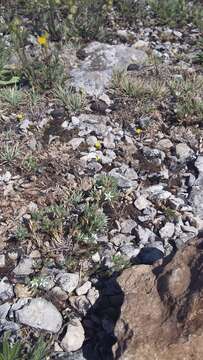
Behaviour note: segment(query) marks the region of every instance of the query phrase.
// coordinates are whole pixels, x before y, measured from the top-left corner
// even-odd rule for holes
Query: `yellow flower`
[[[98,140],[95,144],[95,148],[98,150],[102,149],[101,148],[101,144]]]
[[[19,113],[19,115],[18,113],[16,117],[18,121],[22,121],[24,118],[24,114],[23,113]]]
[[[37,40],[38,44],[41,44],[39,45],[47,47],[48,43],[48,33],[46,33],[40,36],[38,36]]]
[[[140,128],[136,128],[135,131],[137,135],[140,135],[142,133],[142,129]]]
[[[100,161],[100,157],[97,155],[96,155],[95,159],[98,163]]]

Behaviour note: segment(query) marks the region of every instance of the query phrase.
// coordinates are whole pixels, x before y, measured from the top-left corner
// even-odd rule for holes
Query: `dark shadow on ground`
[[[99,292],[99,297],[95,304],[91,308],[88,312],[83,321],[83,325],[85,329],[86,336],[86,340],[83,346],[83,353],[84,359],[91,360],[113,360],[113,356],[112,347],[116,342],[116,337],[114,331],[116,323],[120,316],[121,307],[124,299],[124,295],[117,281],[118,273],[114,273],[113,276],[108,279],[103,278],[99,280],[95,285]]]

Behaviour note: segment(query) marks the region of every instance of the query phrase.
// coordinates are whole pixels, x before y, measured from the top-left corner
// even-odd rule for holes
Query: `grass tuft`
[[[87,103],[86,102],[86,95],[82,92],[75,92],[73,88],[68,86],[66,87],[59,86],[55,89],[54,94],[55,98],[62,104],[69,113],[74,114],[80,113],[85,107]]]

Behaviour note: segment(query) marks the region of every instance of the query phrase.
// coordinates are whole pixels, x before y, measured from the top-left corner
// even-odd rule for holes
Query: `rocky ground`
[[[114,331],[125,297],[125,286],[117,281],[118,274],[125,269],[123,274],[144,270],[171,257],[189,241],[197,236],[202,227],[203,215],[203,161],[202,148],[203,88],[202,65],[199,59],[201,32],[194,24],[188,24],[183,29],[154,24],[149,27],[140,25],[137,30],[118,28],[112,42],[93,41],[78,48],[64,45],[59,54],[70,77],[69,82],[79,93],[61,93],[59,88],[51,95],[40,96],[17,106],[5,106],[5,98],[1,97],[0,122],[0,236],[0,330],[2,335],[9,330],[11,342],[23,341],[25,360],[30,348],[41,335],[48,345],[47,359],[88,360],[119,358],[117,349],[122,346],[121,342],[115,346],[119,330]],[[9,63],[16,64],[16,59],[12,58]],[[129,279],[123,275],[126,285]],[[133,358],[123,355],[125,360]],[[27,92],[26,84],[22,91]]]

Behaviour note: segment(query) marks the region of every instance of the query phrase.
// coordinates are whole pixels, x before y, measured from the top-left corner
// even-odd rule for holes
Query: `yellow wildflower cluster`
[[[39,45],[46,47],[48,46],[48,34],[47,32],[42,35],[38,36],[37,41]]]
[[[142,133],[142,129],[140,128],[136,128],[135,131],[136,134],[139,135]]]
[[[19,115],[18,113],[16,117],[18,121],[20,121],[24,120],[24,116],[25,117],[23,113],[19,113]]]
[[[100,150],[102,145],[101,144],[98,140],[95,144],[95,148],[98,150]]]

